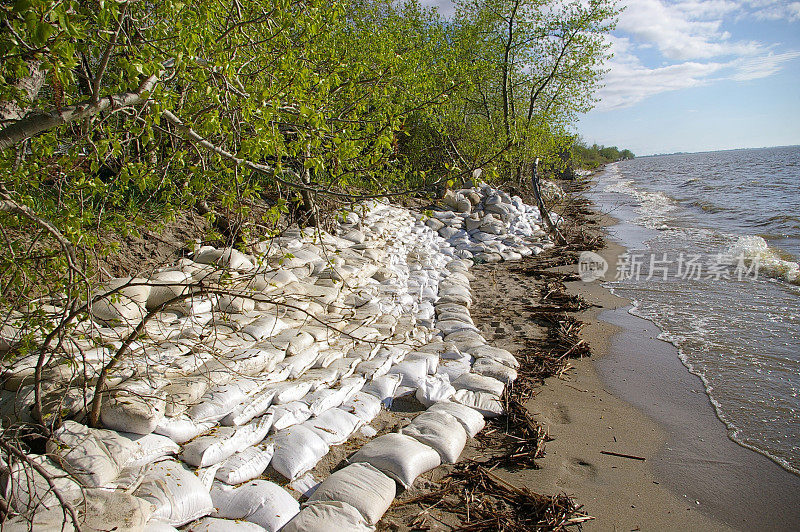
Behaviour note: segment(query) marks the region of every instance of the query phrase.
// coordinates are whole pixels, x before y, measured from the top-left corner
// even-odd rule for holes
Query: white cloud
[[[791,51],[778,54],[768,53],[767,55],[750,58],[744,58],[734,61],[729,65],[736,70],[729,78],[738,81],[746,81],[768,77],[780,71],[782,67],[783,63],[800,57],[800,51]]]
[[[709,82],[710,77],[721,69],[723,65],[716,63],[686,62],[654,68],[646,67],[635,54],[637,48],[628,38],[610,36],[609,43],[613,58],[608,62],[609,70],[604,79],[604,85],[598,92],[599,103],[595,109],[604,111],[629,107],[645,99],[661,93],[704,85]]]
[[[694,18],[721,17],[739,11],[741,6],[739,2],[731,0],[685,0],[677,3],[674,7],[675,9],[689,17]]]
[[[756,7],[752,14],[756,19],[769,21],[780,20],[791,22],[795,22],[800,21],[800,2],[792,2],[785,4],[782,2],[759,2],[752,7]]]
[[[449,17],[455,13],[455,6],[451,0],[420,0],[420,4],[424,7],[436,7],[440,14],[445,17]]]
[[[754,41],[732,41],[729,33],[722,29],[723,20],[722,16],[736,11],[741,6],[729,0],[713,0],[706,2],[691,0],[683,1],[676,4],[667,4],[659,0],[630,0],[620,18],[618,29],[631,35],[642,44],[653,44],[667,59],[679,61],[706,59],[728,56],[752,55],[763,51],[763,46]]]
[[[630,0],[621,17],[617,35],[609,38],[610,50],[614,54],[608,65],[609,71],[599,92],[598,110],[609,110],[628,107],[657,94],[707,85],[726,80],[740,82],[763,78],[776,74],[790,61],[800,58],[800,51],[776,52],[777,45],[760,42],[734,39],[725,29],[724,22],[727,17],[741,16],[745,13],[752,17],[765,17],[768,10],[791,14],[796,7],[800,13],[800,2],[784,3],[773,0],[681,0],[671,3],[661,0]],[[641,58],[647,58],[647,65]]]
[[[800,20],[800,1],[772,0],[621,0],[627,4],[620,18],[616,34],[607,37],[613,57],[608,63],[609,70],[604,79],[604,85],[598,92],[598,110],[611,110],[630,106],[661,93],[688,89],[725,81],[745,82],[777,74],[789,61],[800,59],[800,51],[777,51],[775,44],[734,38],[726,29],[726,21],[747,19],[764,21],[775,20],[794,22]],[[446,17],[454,12],[451,0],[421,0],[422,6],[436,6]]]

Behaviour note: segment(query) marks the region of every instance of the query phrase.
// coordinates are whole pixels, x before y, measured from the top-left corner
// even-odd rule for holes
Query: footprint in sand
[[[579,458],[572,458],[565,466],[571,473],[592,480],[596,479],[598,475],[597,467],[589,461]]]
[[[569,410],[566,405],[557,404],[553,413],[554,422],[562,424],[568,424],[572,422]]]

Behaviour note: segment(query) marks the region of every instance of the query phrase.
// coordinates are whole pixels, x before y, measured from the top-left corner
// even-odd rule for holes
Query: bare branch
[[[77,532],[81,532],[81,526],[75,510],[72,505],[67,501],[56,486],[50,474],[39,464],[32,460],[24,453],[16,447],[0,437],[0,445],[5,451],[21,460],[43,477],[62,507],[69,516],[73,524],[74,528]]]

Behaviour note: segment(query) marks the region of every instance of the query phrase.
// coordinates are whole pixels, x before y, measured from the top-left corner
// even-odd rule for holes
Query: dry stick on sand
[[[646,458],[638,456],[610,451],[600,451],[601,454],[609,455],[614,456],[631,459],[643,461],[647,460],[646,459]]]

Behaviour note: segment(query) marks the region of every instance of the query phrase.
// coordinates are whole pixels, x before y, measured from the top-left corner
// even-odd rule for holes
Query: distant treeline
[[[617,146],[606,147],[595,143],[590,146],[581,141],[577,141],[573,147],[573,164],[574,168],[593,169],[605,164],[621,160],[632,159],[635,157],[634,153],[627,149],[620,150]]]

